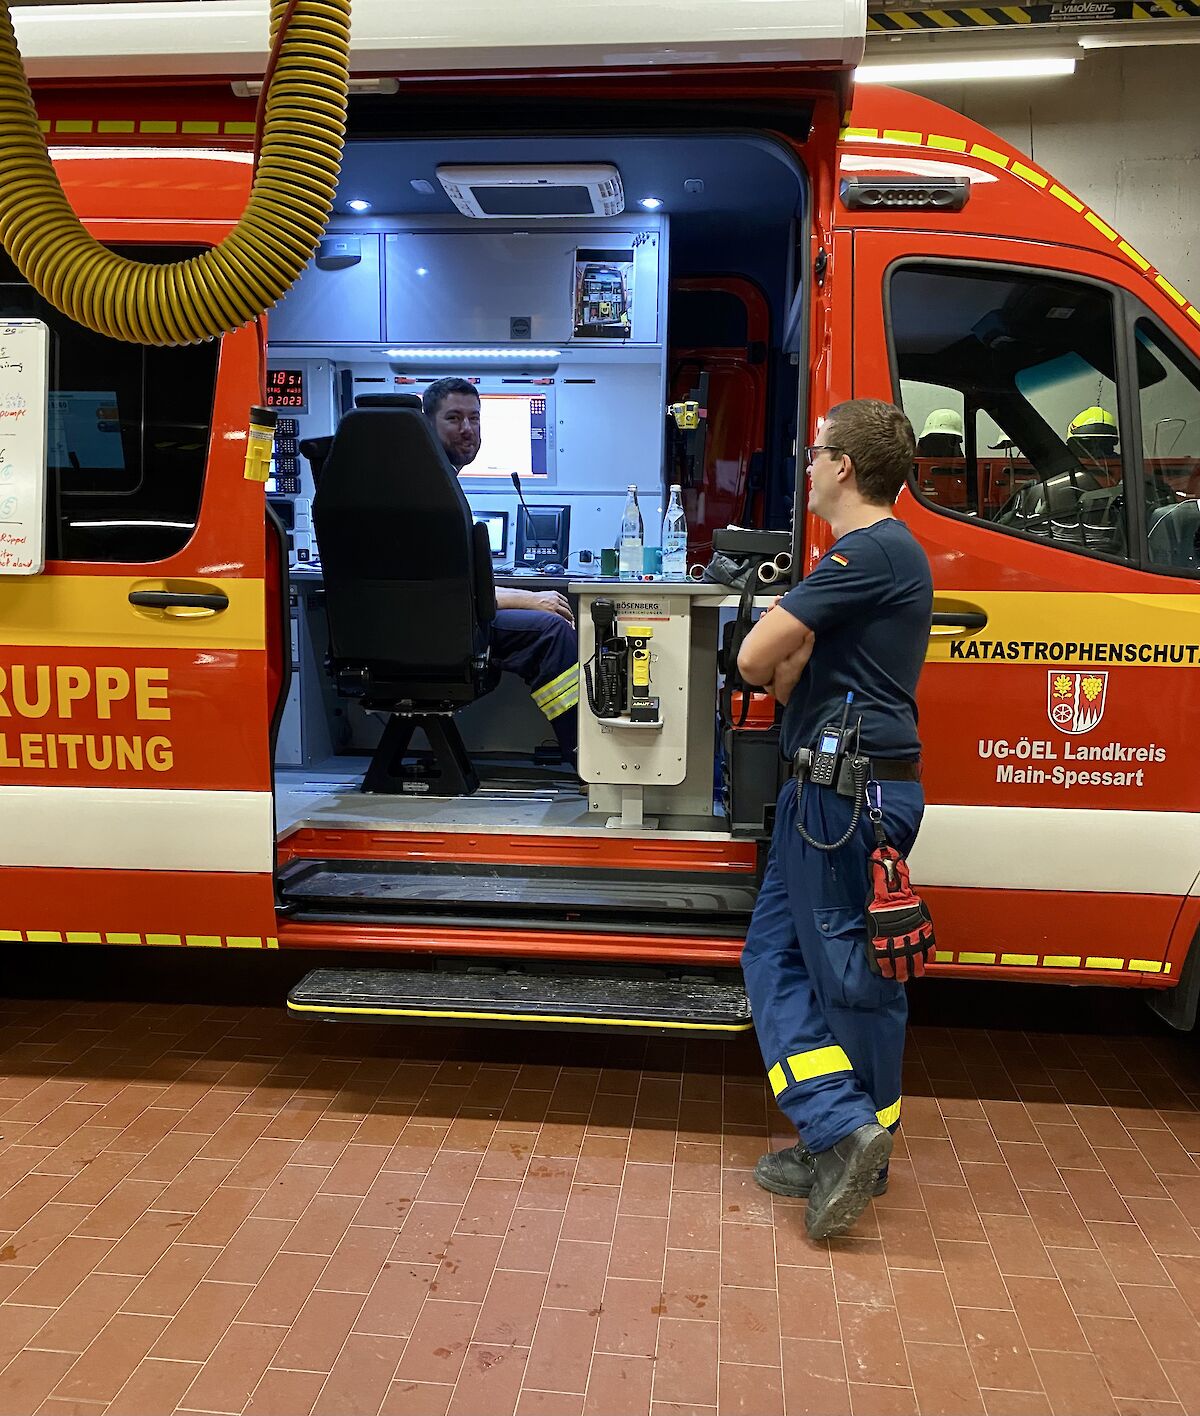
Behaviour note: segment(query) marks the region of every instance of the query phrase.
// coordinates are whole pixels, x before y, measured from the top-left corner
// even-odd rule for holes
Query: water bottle
[[[671,484],[669,504],[663,520],[661,544],[662,550],[662,572],[664,580],[679,581],[686,579],[687,569],[687,526],[681,498],[681,488],[679,484]]]
[[[644,530],[635,484],[630,484],[622,519],[619,549],[619,578],[624,580],[640,578],[643,567],[643,546]]]

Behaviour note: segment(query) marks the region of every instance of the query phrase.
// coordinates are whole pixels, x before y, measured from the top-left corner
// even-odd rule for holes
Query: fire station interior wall
[[[1087,51],[1071,77],[1015,83],[942,84],[911,88],[978,121],[1033,158],[1097,212],[1194,301],[1200,291],[1200,147],[1200,85],[1196,84],[1197,45],[1170,44]],[[1172,39],[1170,24],[1148,26],[1158,37]]]

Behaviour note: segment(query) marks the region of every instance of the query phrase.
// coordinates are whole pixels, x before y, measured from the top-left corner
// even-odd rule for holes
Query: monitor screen
[[[500,393],[482,392],[480,422],[481,448],[475,459],[464,471],[466,477],[499,477],[508,480],[514,472],[524,479],[546,479],[550,468],[549,445],[550,441],[548,400],[545,393],[509,392]]]
[[[487,528],[492,558],[502,558],[506,554],[508,535],[508,513],[486,511],[476,514],[476,521]]]
[[[518,566],[539,566],[552,563],[566,564],[570,545],[570,507],[565,505],[530,507],[527,514],[523,509],[516,519],[515,553],[514,560]]]

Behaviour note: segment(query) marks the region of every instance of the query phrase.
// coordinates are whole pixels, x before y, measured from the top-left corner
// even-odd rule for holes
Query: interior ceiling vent
[[[439,165],[436,176],[457,209],[468,217],[485,219],[614,216],[624,211],[624,194],[620,175],[616,167],[607,163],[582,164],[478,165]]]

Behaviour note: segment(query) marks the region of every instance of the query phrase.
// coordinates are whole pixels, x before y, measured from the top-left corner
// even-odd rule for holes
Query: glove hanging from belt
[[[869,880],[871,891],[866,901],[867,953],[869,968],[877,975],[903,983],[924,975],[926,965],[935,958],[934,930],[929,909],[911,887],[909,867],[898,851],[887,842],[878,810],[871,812],[877,846],[869,858]]]

